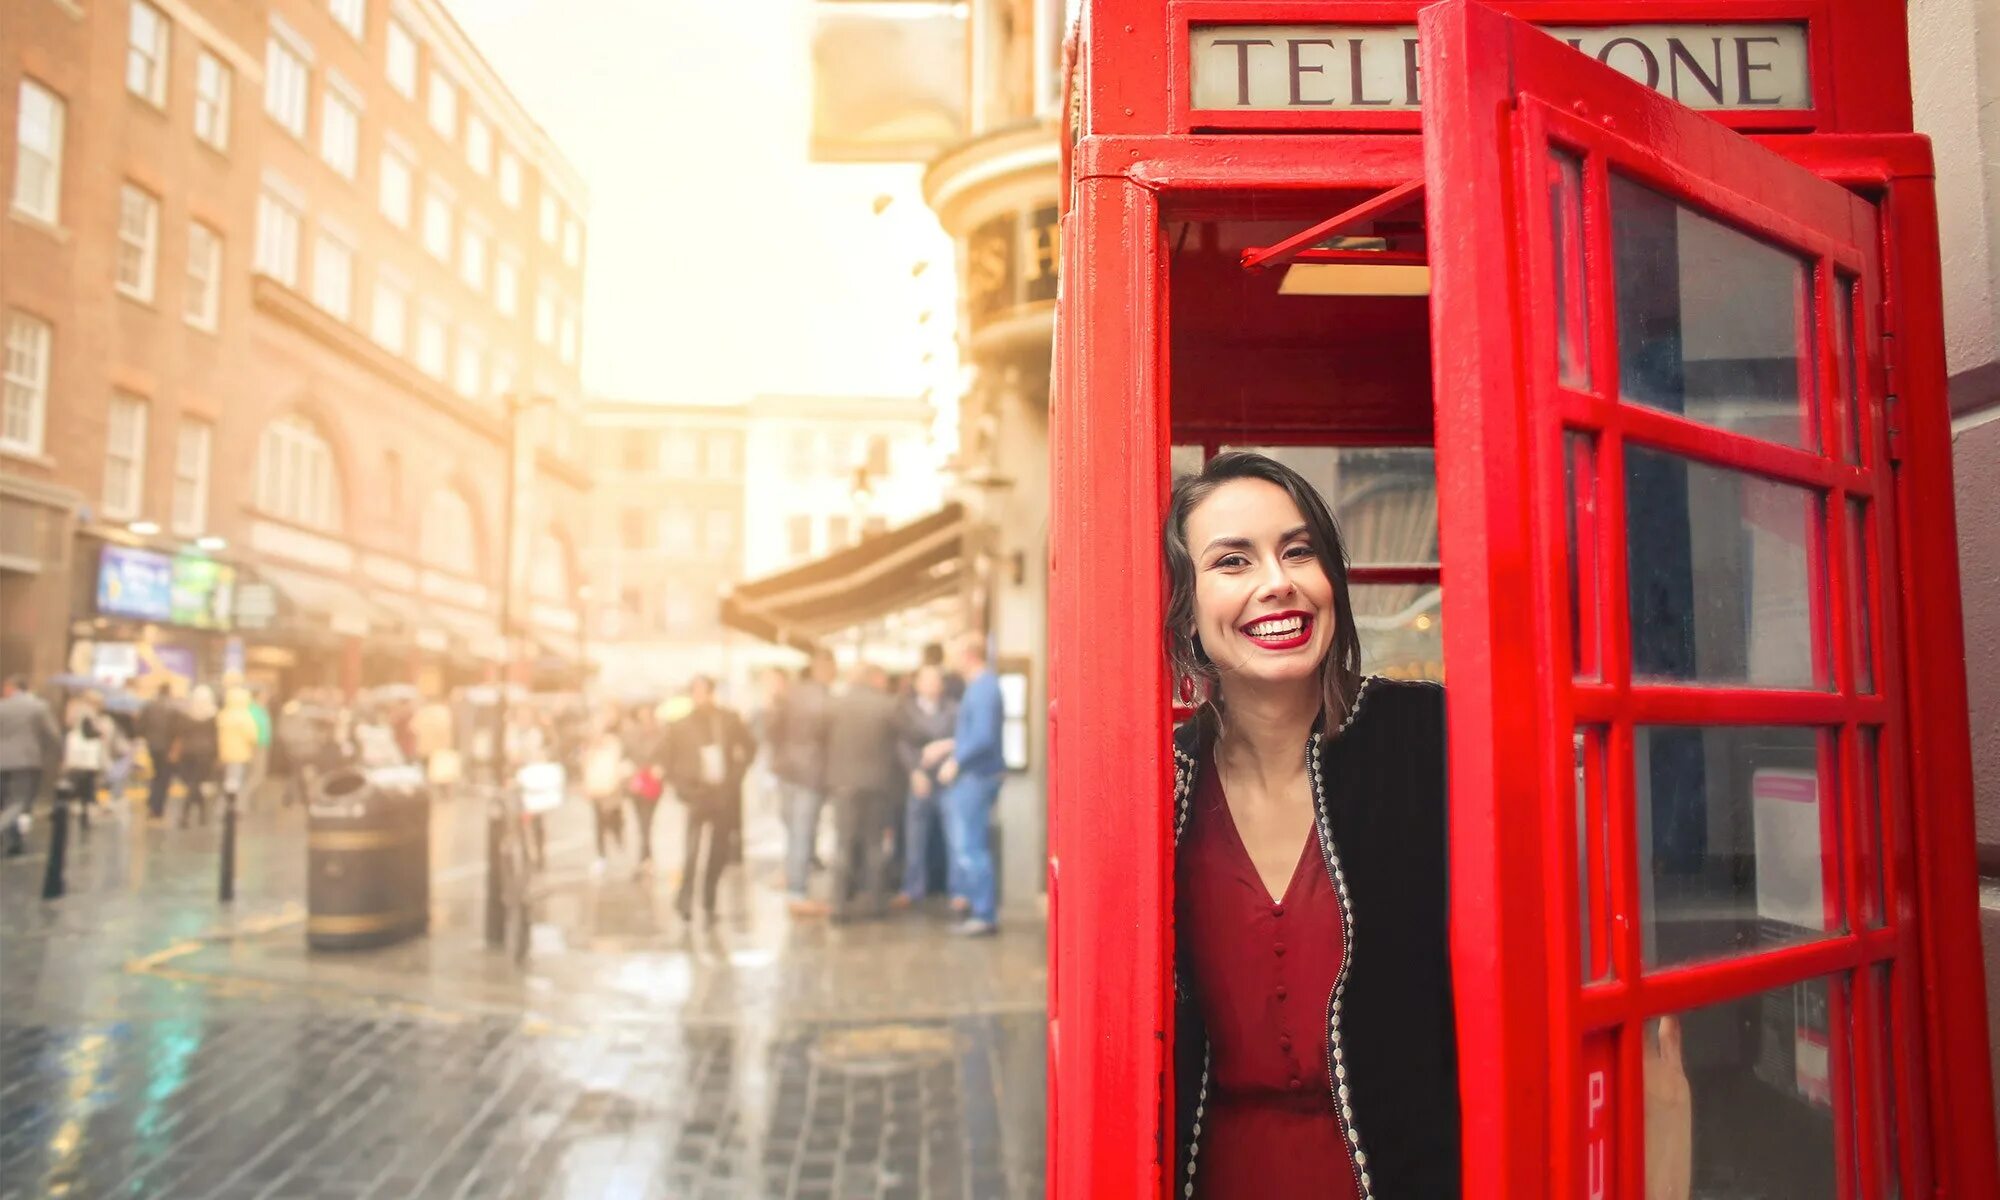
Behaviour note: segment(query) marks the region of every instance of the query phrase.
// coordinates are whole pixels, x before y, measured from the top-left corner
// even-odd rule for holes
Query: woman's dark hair
[[[1179,701],[1197,707],[1197,720],[1204,742],[1220,732],[1222,705],[1219,671],[1201,647],[1195,627],[1196,564],[1187,542],[1186,525],[1191,512],[1226,482],[1244,479],[1262,480],[1280,487],[1290,496],[1304,518],[1310,542],[1331,585],[1335,610],[1332,644],[1321,666],[1322,699],[1321,728],[1328,731],[1339,728],[1348,714],[1360,687],[1360,644],[1349,596],[1347,553],[1337,523],[1327,503],[1309,481],[1292,468],[1264,454],[1232,450],[1209,459],[1199,473],[1182,476],[1174,481],[1162,536],[1165,571],[1168,587],[1165,627],[1166,649]],[[1191,679],[1195,695],[1187,696],[1183,689]]]

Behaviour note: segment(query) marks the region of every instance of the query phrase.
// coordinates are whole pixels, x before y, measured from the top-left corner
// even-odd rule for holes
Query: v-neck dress
[[[1181,956],[1210,1038],[1209,1080],[1195,1172],[1195,1195],[1216,1200],[1303,1198],[1345,1200],[1356,1196],[1355,1178],[1340,1129],[1327,1060],[1326,1011],[1345,951],[1340,910],[1315,835],[1309,830],[1283,897],[1273,901],[1238,832],[1212,761],[1201,771],[1181,840],[1176,881],[1176,917]]]

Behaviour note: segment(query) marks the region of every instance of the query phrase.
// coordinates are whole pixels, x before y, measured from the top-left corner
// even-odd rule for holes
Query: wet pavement
[[[386,949],[330,955],[304,946],[304,821],[296,810],[262,810],[245,818],[237,901],[216,903],[216,831],[103,820],[71,854],[68,897],[41,902],[42,858],[0,859],[0,1197],[1016,1197],[1040,1194],[1043,1164],[1044,940],[1038,923],[1009,924],[995,940],[950,939],[937,911],[849,927],[790,921],[770,880],[778,830],[753,820],[750,866],[728,874],[717,926],[691,929],[673,913],[674,871],[636,880],[624,859],[593,875],[587,811],[575,803],[550,816],[550,855],[527,963],[519,966],[481,941],[484,827],[479,805],[458,800],[434,816],[432,934]],[[678,812],[662,810],[663,859],[678,860]]]

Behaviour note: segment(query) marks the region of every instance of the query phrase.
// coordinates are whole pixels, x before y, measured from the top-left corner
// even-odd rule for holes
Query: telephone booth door
[[[1479,1195],[1640,1198],[1688,1170],[1693,1195],[1867,1197],[1932,1194],[1934,1108],[1952,1066],[1924,1055],[1904,645],[1894,579],[1902,558],[1879,353],[1883,243],[1875,205],[1572,51],[1524,23],[1459,0],[1422,15],[1425,156],[1452,793],[1452,937],[1463,1074],[1467,1179]],[[1992,1195],[1990,1128],[1950,1167],[1949,1195]]]

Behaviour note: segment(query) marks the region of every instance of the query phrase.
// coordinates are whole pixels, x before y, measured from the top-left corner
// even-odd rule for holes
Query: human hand
[[[958,774],[958,762],[954,759],[947,759],[938,773],[940,783],[948,785],[954,782]]]
[[[1681,1030],[1676,1016],[1660,1017],[1655,1035],[1646,1038],[1641,1052],[1645,1109],[1645,1200],[1687,1200],[1691,1193],[1692,1121],[1691,1090],[1683,1067]]]
[[[934,740],[925,746],[921,755],[921,765],[927,769],[935,767],[951,754],[954,744],[953,739],[943,738]]]
[[[932,788],[929,776],[923,770],[913,770],[910,776],[910,786],[913,794],[920,798],[929,798]]]

